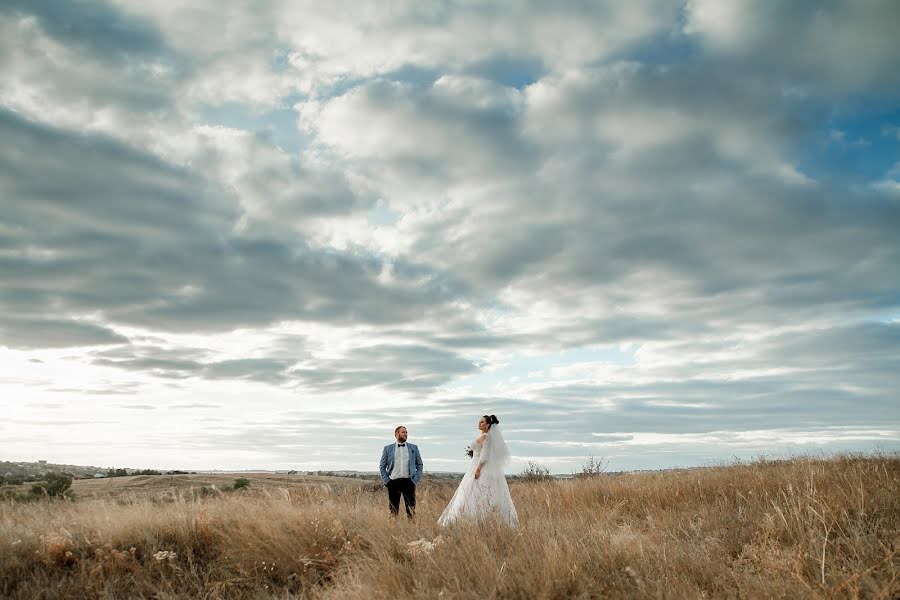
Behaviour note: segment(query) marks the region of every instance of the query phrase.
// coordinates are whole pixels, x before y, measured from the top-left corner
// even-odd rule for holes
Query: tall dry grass
[[[0,509],[0,595],[12,598],[489,598],[900,598],[900,457],[848,457],[773,461],[689,471],[613,476],[511,485],[522,527],[514,532],[496,524],[468,525],[446,531],[430,551],[409,543],[435,539],[437,518],[454,489],[431,482],[420,488],[417,522],[388,519],[386,494],[351,487],[339,494],[326,488],[264,489],[198,499],[184,492],[167,500],[143,497],[2,505]]]

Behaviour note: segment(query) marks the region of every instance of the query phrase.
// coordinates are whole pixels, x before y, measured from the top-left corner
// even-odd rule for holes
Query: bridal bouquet
[[[471,458],[473,455],[473,451],[471,447],[472,446],[467,446],[465,450],[466,455]]]

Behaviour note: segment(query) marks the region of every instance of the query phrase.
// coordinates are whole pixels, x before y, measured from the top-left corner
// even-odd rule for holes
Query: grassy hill
[[[767,461],[695,470],[510,483],[522,524],[513,532],[496,523],[470,524],[440,532],[434,523],[456,486],[452,480],[429,480],[420,487],[418,517],[414,523],[388,518],[386,493],[375,483],[357,479],[265,474],[225,474],[76,481],[77,500],[0,504],[0,596],[14,598],[377,598],[895,598],[900,597],[900,463],[897,456],[848,457]],[[237,477],[247,477],[250,487],[232,492],[219,491]]]
[[[68,473],[80,477],[89,477],[98,472],[106,473],[108,469],[92,466],[76,465],[41,462],[11,461],[0,461],[0,484],[6,479],[26,480],[32,481],[49,471]]]

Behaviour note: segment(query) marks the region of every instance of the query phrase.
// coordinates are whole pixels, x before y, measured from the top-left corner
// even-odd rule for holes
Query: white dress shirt
[[[395,443],[394,461],[393,468],[390,474],[390,479],[393,480],[401,478],[409,478],[410,474],[409,461],[410,463],[408,445],[401,447],[399,443]]]

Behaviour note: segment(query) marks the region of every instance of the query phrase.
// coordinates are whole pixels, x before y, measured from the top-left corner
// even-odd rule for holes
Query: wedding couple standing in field
[[[484,415],[478,422],[479,435],[471,445],[471,461],[456,491],[438,520],[439,526],[446,526],[461,520],[483,521],[496,516],[512,528],[518,526],[518,518],[504,473],[504,465],[510,461],[510,455],[496,416]],[[423,475],[423,462],[418,447],[408,441],[408,432],[403,425],[395,429],[395,442],[384,447],[380,462],[380,474],[387,489],[391,514],[396,516],[399,512],[399,503],[402,496],[408,518],[415,516],[416,488]]]

